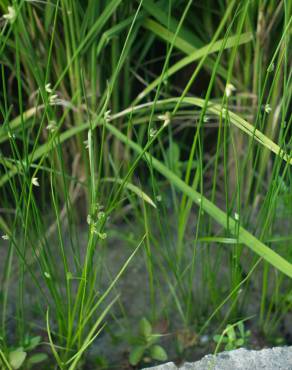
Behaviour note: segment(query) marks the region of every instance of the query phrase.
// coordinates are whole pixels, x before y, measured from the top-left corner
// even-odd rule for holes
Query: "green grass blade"
[[[258,141],[261,144],[292,165],[292,156],[285,152],[274,142],[248,122],[235,113],[228,111],[230,122],[236,126],[251,137]],[[56,144],[52,138],[49,142],[39,146],[34,152],[28,155],[29,162],[35,161],[43,156],[46,156],[50,151],[56,147]],[[74,136],[87,129],[89,129],[89,123],[85,123],[69,129],[59,136],[59,143],[62,143]],[[132,112],[133,113],[137,111],[142,110],[153,105],[151,101],[150,103],[139,105],[135,107],[131,107],[111,117],[111,120],[125,116]],[[183,105],[192,105],[203,108],[205,103],[204,99],[186,97],[181,100]],[[18,169],[16,166],[3,175],[0,179],[0,187],[4,185],[9,179],[18,173]],[[207,112],[212,113],[220,117],[222,109],[220,105],[209,102],[207,106]],[[168,99],[162,100],[156,102],[156,106],[162,105],[163,106],[167,105],[172,106],[179,102],[181,98],[172,98]],[[94,127],[101,124],[99,117],[93,124]]]
[[[141,100],[146,96],[163,81],[176,73],[188,65],[201,58],[208,54],[208,55],[221,50],[222,44],[225,42],[224,49],[232,48],[237,44],[241,45],[250,42],[252,39],[252,34],[248,32],[239,36],[231,36],[226,40],[222,39],[215,42],[216,43],[206,45],[200,49],[194,50],[187,56],[176,63],[168,69],[164,75],[160,76],[153,81],[138,95],[137,99],[135,99],[134,104]]]
[[[190,198],[193,202],[199,206],[216,221],[225,228],[227,228],[227,214],[219,208],[205,197],[200,194],[185,183],[162,163],[148,153],[143,153],[143,149],[137,144],[132,141],[110,124],[106,124],[109,131],[125,144],[132,148],[137,154],[142,155],[145,160],[150,161],[155,169],[166,178],[178,189]],[[233,235],[238,235],[239,242],[244,244],[261,257],[283,273],[292,278],[292,264],[263,243],[241,226],[238,227],[238,223],[233,218],[229,218],[229,229]]]

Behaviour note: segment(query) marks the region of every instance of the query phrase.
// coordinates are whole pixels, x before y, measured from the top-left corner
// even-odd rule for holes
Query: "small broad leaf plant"
[[[239,322],[233,325],[228,325],[221,335],[215,335],[213,338],[214,340],[217,344],[216,351],[218,350],[221,344],[225,344],[224,348],[226,351],[233,350],[237,348],[241,347],[247,344],[250,336],[250,331],[245,329],[243,321],[239,321]]]
[[[46,353],[41,353],[29,354],[29,352],[34,351],[39,345],[42,337],[38,336],[31,337],[26,335],[24,342],[21,346],[8,348],[7,353],[2,352],[1,358],[2,364],[0,360],[0,369],[2,370],[6,369],[15,370],[24,368],[29,369],[33,366],[41,363],[47,360],[48,357]],[[1,342],[1,336],[0,339]]]
[[[152,360],[161,361],[167,361],[167,354],[163,347],[158,344],[157,343],[162,335],[153,333],[151,324],[146,318],[142,318],[139,324],[139,336],[135,337],[135,342],[129,356],[129,361],[131,365],[135,366],[142,362],[151,362]]]

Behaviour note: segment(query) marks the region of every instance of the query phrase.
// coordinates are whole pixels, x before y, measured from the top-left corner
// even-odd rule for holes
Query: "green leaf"
[[[68,360],[66,364],[70,363],[73,360],[72,364],[69,368],[69,370],[75,370],[81,357],[83,353],[87,348],[95,339],[99,334],[102,329],[103,329],[104,325],[98,330],[97,330],[113,305],[118,297],[112,300],[102,312],[93,326],[85,339],[83,344],[79,350],[72,358]],[[144,241],[145,237],[144,235],[136,248],[124,264],[118,273],[112,281],[109,286],[106,290],[92,307],[90,312],[87,314],[86,318],[83,322],[83,325],[85,325],[93,314],[95,313],[97,309],[110,293],[117,282],[126,269]],[[58,359],[58,364],[61,364],[62,368],[62,362],[55,348],[50,332],[48,310],[47,312],[47,329],[50,343],[56,359]],[[79,325],[79,330],[82,330],[83,326]]]
[[[213,336],[213,338],[214,342],[219,343],[220,341],[221,335],[216,334],[216,335]]]
[[[234,349],[234,344],[233,343],[229,343],[225,346],[225,350],[229,351]]]
[[[130,364],[134,366],[138,364],[141,360],[146,349],[146,346],[135,346],[132,350],[130,354],[129,359]]]
[[[167,157],[167,161],[168,163],[170,168],[180,177],[181,177],[180,162],[180,149],[177,143],[173,142],[172,142],[168,148],[166,153]]]
[[[213,203],[193,189],[171,171],[164,164],[153,157],[142,148],[110,124],[106,123],[107,129],[124,144],[130,147],[144,159],[147,161],[151,160],[153,167],[172,183],[178,189],[191,199],[195,203],[202,206],[200,207],[226,229],[228,224],[229,228],[232,234],[238,236],[238,241],[249,247],[250,249],[286,275],[292,278],[292,264],[262,242],[241,226],[238,228],[237,222],[232,218],[229,217],[229,222],[227,223],[227,214],[219,208]],[[270,139],[236,114],[228,111],[230,122],[264,146],[292,165],[292,158]],[[32,153],[27,156],[30,161],[34,161],[42,156],[46,156],[57,145],[50,142],[40,146]],[[63,133],[59,136],[58,143],[60,144],[75,135],[89,128],[89,122],[72,128]],[[15,165],[13,168],[0,178],[0,186],[7,182],[13,176],[18,173],[18,169]],[[187,104],[203,107],[205,103],[203,99],[193,98],[184,98],[182,104]],[[152,101],[150,103],[124,110],[124,111],[113,117],[113,119],[144,108],[153,105]],[[221,106],[209,102],[206,110],[219,116],[221,115]],[[175,103],[181,100],[178,98],[173,98],[155,102],[157,106],[162,105]],[[95,128],[100,120],[97,120],[93,125]]]
[[[156,205],[152,199],[144,192],[137,186],[129,182],[128,182],[123,186],[126,188],[137,195],[138,196],[153,207],[157,209]],[[123,183],[123,180],[119,178],[115,178],[105,177],[107,178],[103,178],[102,181],[107,182],[109,182],[121,184]]]
[[[222,335],[215,335],[214,334],[213,339],[216,343],[228,343],[228,339]]]
[[[170,31],[166,28],[161,25],[157,22],[149,18],[144,21],[143,26],[153,32],[165,41],[169,42],[173,42],[175,47],[187,54],[190,54],[196,50],[196,49],[182,38],[178,36],[175,37],[176,29],[174,33]]]
[[[22,124],[28,125],[30,119],[36,114],[37,110],[37,108],[30,108],[21,115],[18,116],[9,122],[9,130],[14,133],[18,132],[16,131],[20,129]],[[8,131],[7,126],[3,124],[0,128],[0,143],[1,143],[9,139]]]
[[[22,365],[26,358],[27,354],[28,353],[24,352],[22,348],[20,348],[16,350],[9,353],[9,362],[12,368],[15,369],[19,369]]]
[[[41,340],[41,337],[40,336],[37,336],[30,338],[27,346],[25,346],[26,351],[27,350],[31,350],[37,347],[39,344]]]
[[[220,343],[220,341],[222,341],[221,337],[223,336],[216,334],[218,335],[214,335],[213,338],[213,339],[216,343]]]
[[[166,351],[159,345],[155,345],[150,348],[150,355],[152,359],[160,361],[166,361],[168,356],[167,355]]]
[[[158,3],[151,0],[143,1],[143,7],[154,19],[158,20],[160,24],[164,25],[167,29],[170,34],[170,32],[174,33],[177,29],[179,25],[179,22],[167,12],[165,12],[163,5]],[[195,34],[195,33],[191,31],[182,24],[179,34],[180,38],[182,39],[191,46],[195,49],[202,46],[203,42]],[[151,30],[159,36],[160,36],[159,31],[155,32],[155,28]],[[169,34],[167,42],[171,42]]]
[[[238,235],[238,241],[244,244],[261,257],[286,275],[292,278],[292,264],[266,245],[260,240],[255,237],[242,226],[238,226],[236,220],[228,216],[228,222],[227,224],[227,214],[212,202],[192,188],[170,170],[160,161],[148,153],[147,152],[147,147],[143,149],[143,148],[131,140],[112,125],[108,123],[106,125],[108,130],[121,141],[138,153],[139,157],[147,161],[151,161],[153,168],[155,169],[173,184],[178,189],[188,197],[221,225],[226,229],[228,224],[229,229],[233,235]],[[240,125],[237,121],[238,127],[245,124],[250,125],[246,121],[242,120],[235,114],[230,114],[230,119],[241,120]],[[185,98],[184,101],[200,102],[200,99]],[[209,108],[212,111],[217,112],[216,104]],[[261,143],[272,141],[260,133],[265,139]],[[253,129],[255,138],[257,130]],[[292,159],[289,159],[289,163],[292,163]],[[285,154],[282,158],[285,159]]]
[[[83,53],[89,45],[99,32],[100,32],[107,21],[112,15],[120,4],[122,0],[113,0],[108,2],[106,7],[104,7],[103,11],[100,15],[87,33],[82,39],[82,40],[78,46],[74,51],[72,56],[68,62],[65,68],[59,75],[59,79],[54,86],[54,91],[61,82],[74,61],[82,51]]]
[[[152,332],[152,327],[150,323],[146,318],[142,318],[139,324],[139,330],[141,335],[145,337],[150,337]]]
[[[170,164],[172,165],[179,161],[180,155],[180,149],[177,143],[173,142],[172,142],[167,150],[167,156]]]
[[[45,353],[38,353],[33,355],[29,358],[28,363],[31,364],[35,364],[43,362],[47,360],[48,359],[48,355]]]
[[[227,327],[226,333],[227,331],[227,335],[230,341],[234,341],[236,338],[236,334],[233,326],[229,325]]]
[[[240,333],[240,336],[243,337],[245,336],[244,329],[244,325],[242,321],[241,320],[238,324],[238,328]]]
[[[239,347],[243,346],[244,342],[244,339],[242,338],[238,339],[236,342],[236,346]]]
[[[225,43],[225,39],[221,39],[213,43],[208,44],[196,50],[195,49],[187,53],[188,55],[177,62],[168,68],[163,75],[161,75],[151,82],[147,86],[137,97],[134,102],[136,103],[141,100],[160,84],[163,81],[167,79],[195,61],[205,57],[210,54],[214,53],[220,50],[224,43],[224,49],[231,48],[238,43],[240,44],[244,44],[252,40],[252,33],[245,33],[240,36],[239,41],[237,35],[229,37]],[[164,34],[161,32],[160,36]]]

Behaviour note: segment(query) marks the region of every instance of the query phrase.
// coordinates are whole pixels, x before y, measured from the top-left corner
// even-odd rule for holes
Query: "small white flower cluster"
[[[165,114],[161,115],[158,116],[158,119],[162,121],[163,121],[163,127],[165,127],[169,125],[171,118],[170,112],[166,112]]]
[[[3,234],[5,235],[2,235],[2,239],[5,240],[9,240],[9,236],[7,234]]]
[[[97,215],[98,220],[103,220],[106,216],[105,212],[101,211],[99,211]]]
[[[265,113],[268,114],[272,111],[272,109],[270,105],[271,104],[266,104],[264,108]]]
[[[57,130],[57,125],[55,121],[51,120],[50,122],[49,120],[49,123],[46,128],[47,130],[53,133],[54,132]]]
[[[157,202],[162,202],[162,196],[161,195],[157,195],[156,198]]]
[[[225,93],[228,98],[232,95],[232,93],[236,91],[236,89],[234,85],[230,83],[227,83],[225,90]]]
[[[15,7],[9,6],[8,5],[7,11],[8,9],[8,13],[4,14],[3,17],[3,18],[11,24],[13,24],[15,22],[16,18],[16,12],[14,8]]]
[[[51,83],[47,83],[45,86],[45,89],[48,94],[52,94],[52,92]]]
[[[45,86],[45,89],[49,96],[49,104],[52,105],[56,105],[58,102],[58,96],[57,94],[53,94],[53,91],[51,87],[51,83],[47,83]]]
[[[97,204],[97,221],[93,220],[92,216],[90,215],[87,216],[87,223],[91,228],[92,232],[98,235],[99,238],[103,240],[107,238],[107,233],[105,232],[101,232],[100,227],[101,222],[105,221],[106,217],[106,213],[101,210],[103,207]]]
[[[157,116],[158,120],[163,121],[162,128],[164,128],[169,125],[170,121],[170,113],[168,112],[164,113],[166,114],[159,115]],[[154,138],[157,134],[158,130],[154,128],[150,128],[149,132],[149,136],[150,138]]]
[[[37,177],[33,177],[31,181],[32,185],[37,186],[35,187],[39,187],[40,186],[38,180],[38,178]]]

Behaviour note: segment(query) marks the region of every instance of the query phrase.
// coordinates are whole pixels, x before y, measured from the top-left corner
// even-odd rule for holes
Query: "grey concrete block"
[[[147,368],[153,370],[178,370],[176,369],[185,370],[292,370],[292,347],[274,347],[276,348],[265,349],[257,351],[253,350],[248,350],[243,348],[231,351],[219,353],[217,356],[212,355],[208,355],[204,357],[199,361],[192,363],[185,363],[178,368],[174,363],[170,362],[159,366]]]

